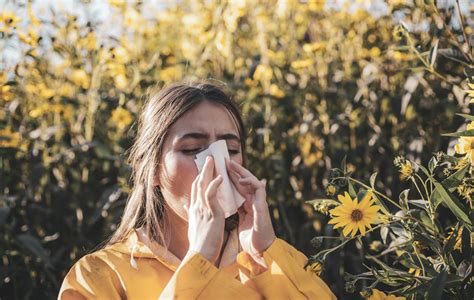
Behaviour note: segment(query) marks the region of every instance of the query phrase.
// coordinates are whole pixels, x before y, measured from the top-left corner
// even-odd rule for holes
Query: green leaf
[[[344,157],[341,163],[341,170],[342,170],[345,175],[347,171],[347,165],[346,160],[347,162],[347,156],[344,156]]]
[[[461,245],[462,251],[462,256],[467,260],[472,260],[472,256],[471,237],[472,233],[471,232],[467,230],[463,230],[462,233],[462,247]],[[473,217],[474,211],[471,211],[471,217]]]
[[[316,206],[323,203],[329,206],[336,206],[340,204],[338,201],[332,199],[318,198],[319,199],[314,199],[306,201],[304,202],[311,205],[316,208]]]
[[[32,235],[27,233],[23,234],[19,234],[16,238],[21,246],[22,246],[38,258],[40,258],[47,266],[51,266],[51,264],[48,256],[45,249],[44,248],[39,239]]]
[[[357,194],[354,188],[354,187],[350,181],[348,179],[348,191],[351,197],[352,198],[356,198],[357,196]]]
[[[465,166],[454,173],[442,181],[442,185],[446,187],[450,192],[453,192],[459,185],[462,181],[463,177],[464,178],[466,173],[469,168],[469,164],[465,164],[467,165]],[[435,207],[436,208],[439,203],[434,203]]]
[[[4,225],[9,215],[11,208],[7,206],[5,207],[1,207],[0,210],[0,225]]]
[[[371,188],[375,190],[375,181],[378,173],[377,172],[373,173],[370,177],[370,186],[373,187]]]
[[[466,114],[459,113],[455,114],[465,118],[466,119],[472,121],[474,121],[474,116],[467,114]]]
[[[438,51],[439,39],[436,39],[434,43],[436,44],[430,49],[430,56],[429,54],[430,60],[430,67],[433,68],[436,61]]]
[[[441,203],[445,204],[458,219],[460,221],[471,231],[473,231],[473,226],[467,211],[463,206],[459,200],[440,183],[435,181],[434,184],[435,188],[432,194],[432,199],[433,203]]]
[[[437,159],[435,158],[437,157],[432,157],[429,162],[428,167],[429,170],[432,174],[433,172],[436,167],[438,163]]]
[[[387,225],[382,225],[380,230],[380,234],[382,239],[383,244],[384,244],[388,243],[386,241],[389,231],[389,226]]]
[[[442,300],[443,290],[447,280],[447,272],[443,270],[443,271],[439,272],[441,273],[431,281],[431,286],[428,291],[428,295],[427,299],[436,300]]]
[[[389,215],[390,214],[390,210],[389,212],[388,208],[383,201],[382,202],[374,192],[372,196],[372,197],[377,205],[378,205],[385,214]]]
[[[442,136],[457,137],[467,137],[474,136],[474,129],[470,129],[472,130],[467,130],[458,132],[442,134]]]
[[[430,172],[423,166],[422,165],[418,165],[419,168],[427,177],[431,178],[432,176]]]
[[[402,191],[399,196],[399,202],[401,206],[408,210],[409,206],[408,205],[408,196],[410,189],[406,189]]]

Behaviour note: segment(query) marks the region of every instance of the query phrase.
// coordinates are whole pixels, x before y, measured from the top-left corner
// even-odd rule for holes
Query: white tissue
[[[236,213],[239,207],[245,202],[245,198],[238,192],[228,176],[227,170],[225,162],[225,158],[230,159],[227,147],[225,140],[218,140],[210,145],[207,149],[197,154],[196,157],[195,162],[199,172],[202,170],[207,156],[212,155],[214,159],[215,167],[215,172],[223,177],[223,181],[220,186],[217,193],[217,199],[223,210],[226,218]]]

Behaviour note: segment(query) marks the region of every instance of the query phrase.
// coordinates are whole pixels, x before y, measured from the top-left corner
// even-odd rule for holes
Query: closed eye
[[[196,149],[183,149],[181,150],[184,154],[189,155],[193,155],[200,152],[203,149],[199,148],[194,148]],[[239,150],[235,150],[229,149],[228,151],[230,155],[235,155],[241,152]]]
[[[239,150],[235,150],[229,149],[228,151],[230,155],[235,155],[241,152]]]
[[[181,150],[183,153],[188,155],[195,154],[201,151],[201,148],[197,148],[193,149],[185,149]]]

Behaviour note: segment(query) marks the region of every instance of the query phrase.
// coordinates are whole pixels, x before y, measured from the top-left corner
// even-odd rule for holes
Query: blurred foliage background
[[[347,155],[347,167],[355,177],[367,181],[371,173],[378,172],[377,188],[390,196],[399,192],[406,186],[393,164],[394,157],[400,155],[425,164],[437,150],[452,151],[452,140],[439,134],[456,131],[465,123],[456,113],[470,113],[469,100],[464,91],[466,60],[444,28],[450,26],[456,35],[462,23],[467,33],[472,34],[472,2],[403,0],[375,1],[249,1],[241,0],[219,1],[139,2],[112,0],[103,1],[40,2],[6,1],[0,13],[0,295],[2,299],[55,298],[63,278],[73,263],[108,237],[117,225],[129,191],[129,169],[125,161],[136,130],[134,122],[149,88],[187,78],[212,78],[225,82],[234,93],[234,99],[240,104],[250,132],[247,142],[249,167],[259,178],[267,178],[269,203],[277,234],[309,255],[313,252],[310,240],[317,235],[338,235],[327,222],[327,216],[314,211],[305,201],[326,196],[329,173]],[[356,244],[334,254],[321,275],[339,298],[357,298],[344,290],[343,274],[361,271],[363,252]],[[416,52],[426,57],[436,44],[437,58],[426,66]],[[401,22],[413,36],[409,42],[396,36]],[[459,21],[459,9],[465,13],[465,23]]]

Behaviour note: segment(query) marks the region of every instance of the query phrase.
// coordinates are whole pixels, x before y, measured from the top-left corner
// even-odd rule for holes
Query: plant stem
[[[358,184],[362,186],[367,189],[373,190],[376,194],[382,197],[394,205],[401,210],[402,210],[402,207],[397,203],[391,199],[387,196],[381,193],[369,186],[351,177],[336,177],[333,179],[343,179],[352,180],[353,182]]]

